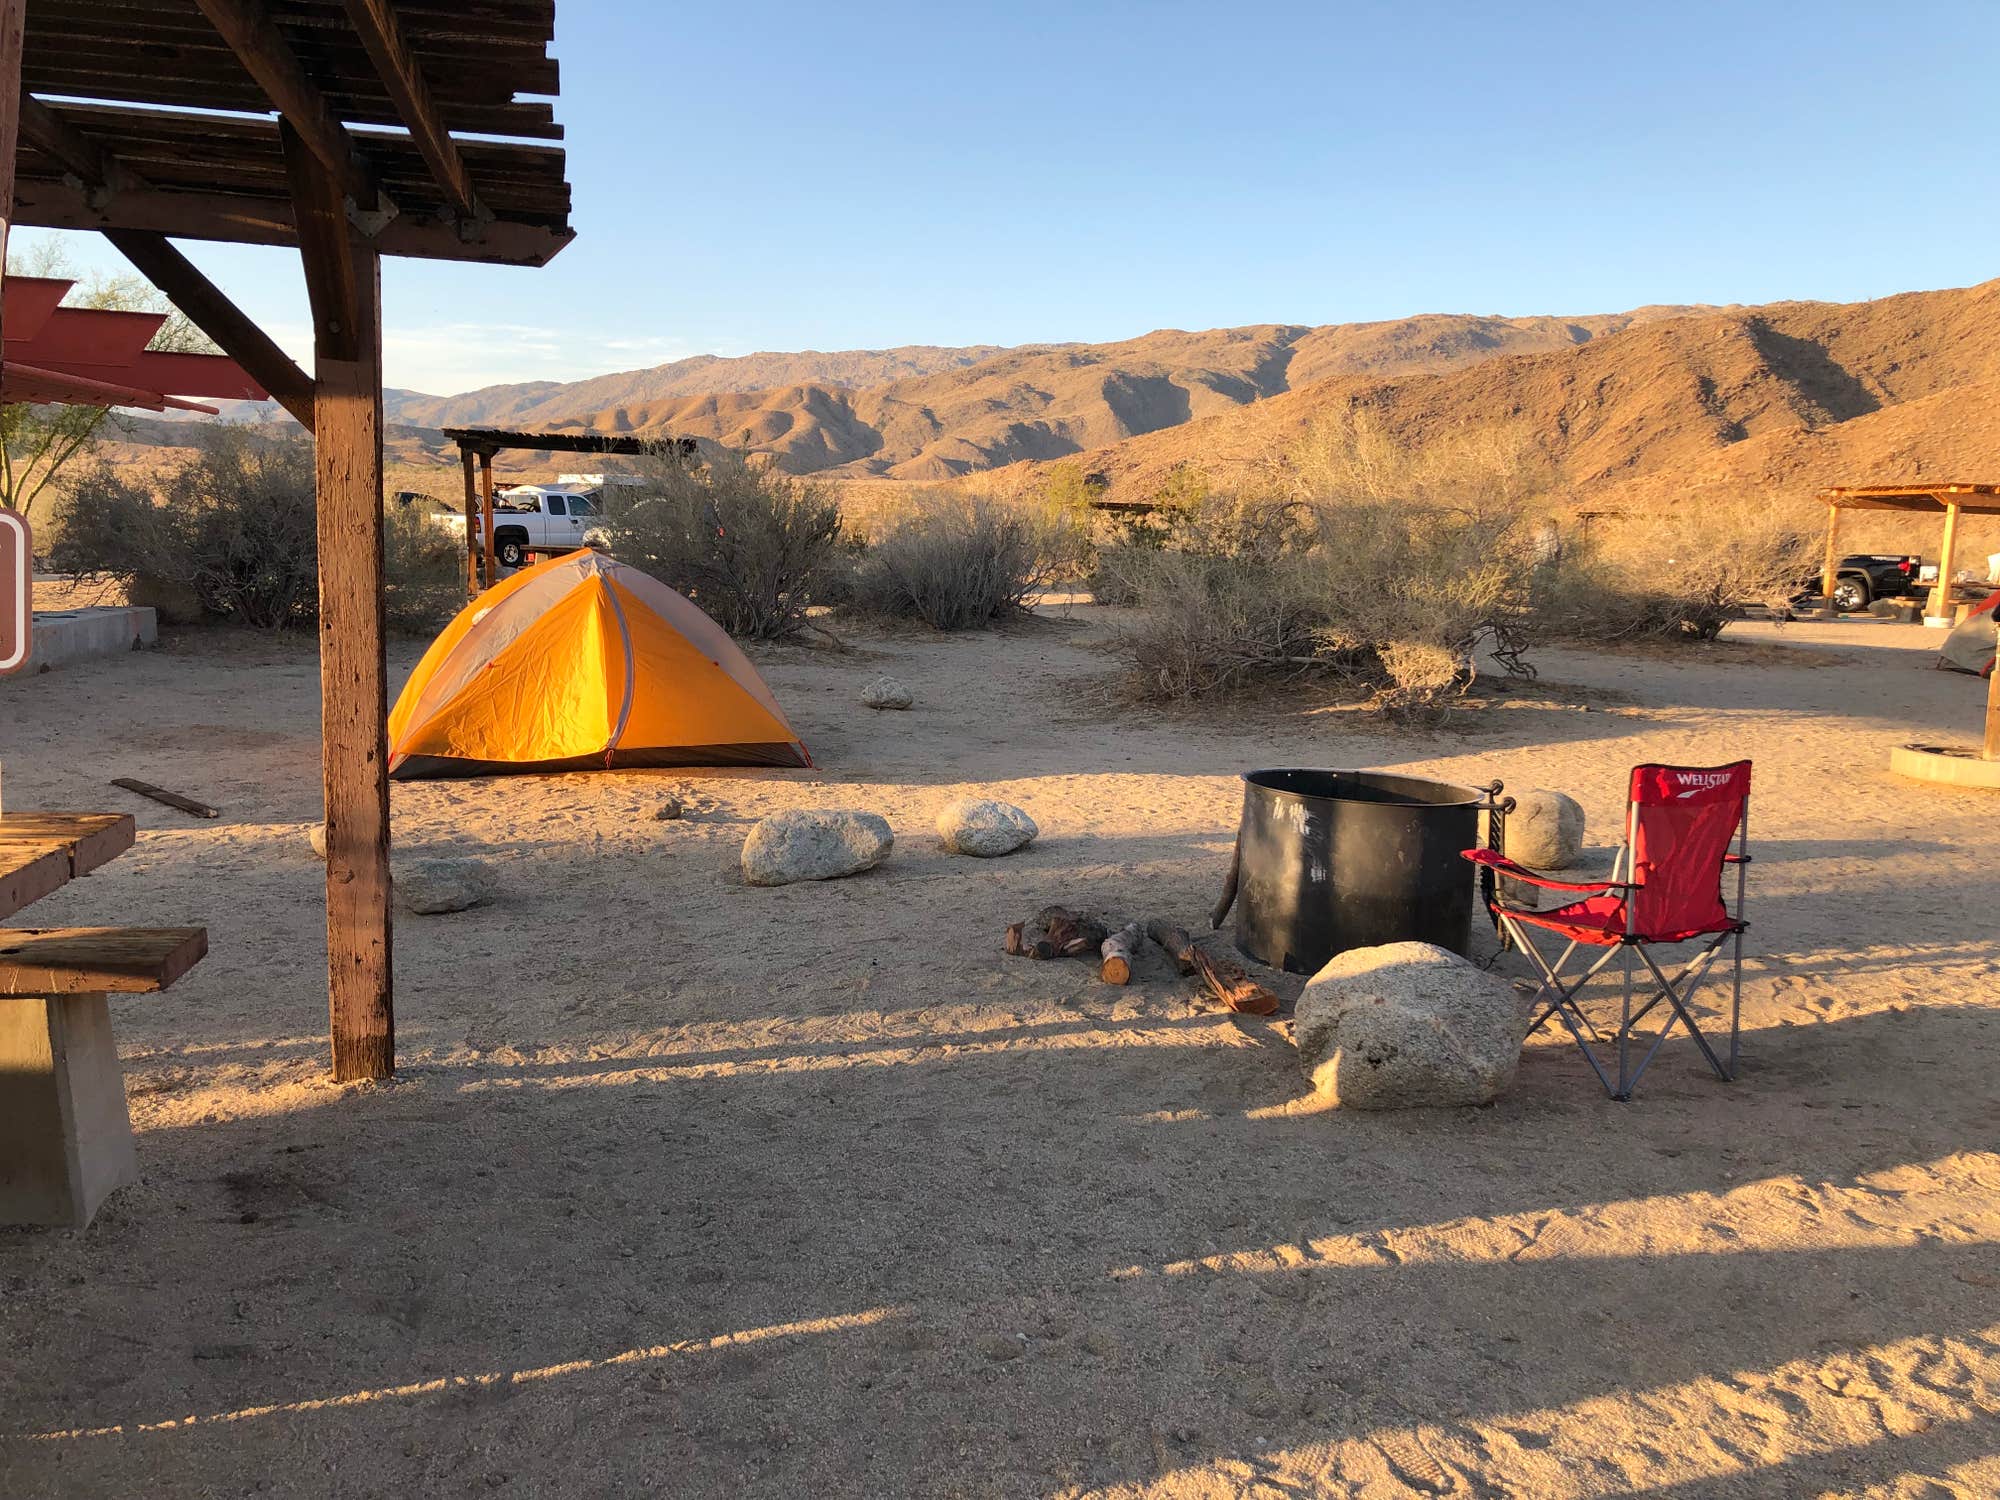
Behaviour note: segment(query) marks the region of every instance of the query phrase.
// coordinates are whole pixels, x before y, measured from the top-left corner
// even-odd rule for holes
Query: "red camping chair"
[[[1465,850],[1464,857],[1497,874],[1544,889],[1588,893],[1547,912],[1509,906],[1489,884],[1489,906],[1506,939],[1533,959],[1543,976],[1535,1001],[1547,1001],[1530,1030],[1531,1034],[1555,1015],[1563,1021],[1611,1098],[1625,1101],[1677,1021],[1685,1027],[1718,1077],[1733,1081],[1739,1060],[1742,940],[1751,762],[1741,761],[1712,769],[1642,764],[1632,770],[1623,844],[1608,882],[1583,884],[1551,880],[1486,849]],[[1731,1025],[1726,1067],[1692,1016],[1688,1003],[1726,940],[1733,941]],[[1578,991],[1622,952],[1625,999],[1616,1030],[1617,1072],[1615,1083],[1594,1045],[1608,1040],[1577,1004]],[[1664,1001],[1671,1011],[1635,1068],[1630,1063],[1636,1027]],[[1702,946],[1670,979],[1650,949],[1706,939]],[[1635,1011],[1633,1002],[1634,954],[1650,972],[1658,990]],[[1552,963],[1528,936],[1529,927],[1551,931],[1568,944]],[[1573,978],[1562,967],[1580,950],[1594,947],[1605,951]],[[1731,864],[1737,869],[1735,909],[1730,911],[1722,896],[1722,876]]]

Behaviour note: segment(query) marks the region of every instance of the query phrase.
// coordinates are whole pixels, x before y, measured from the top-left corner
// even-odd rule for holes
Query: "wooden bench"
[[[204,928],[0,928],[0,1224],[84,1227],[110,1192],[137,1178],[137,1164],[122,1076],[110,1025],[108,996],[163,991],[204,957],[208,939]],[[14,814],[0,817],[0,918],[9,915],[131,847],[135,833],[129,816],[90,814]]]

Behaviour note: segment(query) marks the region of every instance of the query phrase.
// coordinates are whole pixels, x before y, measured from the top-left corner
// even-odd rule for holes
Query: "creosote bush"
[[[1750,606],[1761,605],[1780,615],[1817,574],[1817,543],[1797,519],[1762,504],[1705,501],[1685,509],[1604,518],[1589,536],[1570,536],[1538,574],[1535,591],[1538,628],[1551,637],[1585,641],[1650,640],[1712,641]]]
[[[1377,708],[1399,714],[1432,714],[1473,681],[1476,654],[1483,644],[1509,653],[1520,646],[1530,557],[1511,521],[1466,510],[1363,502],[1319,505],[1281,498],[1228,504],[1229,518],[1205,531],[1200,546],[1126,548],[1113,563],[1138,609],[1120,633],[1140,696],[1158,700],[1191,699],[1263,682],[1318,675],[1370,698]]]
[[[979,628],[1018,611],[1053,570],[1033,518],[990,501],[939,497],[934,507],[914,512],[895,521],[854,567],[847,608],[856,614],[886,619],[915,620],[941,631]]]
[[[612,492],[605,529],[613,554],[686,595],[734,636],[773,640],[797,633],[804,624],[809,607],[843,591],[845,556],[836,491],[823,481],[794,476],[726,454],[709,461],[685,459],[670,450],[645,458],[636,468],[641,485]]]
[[[1702,500],[1668,511],[1603,518],[1591,536],[1562,502],[1553,466],[1530,434],[1516,427],[1466,428],[1416,451],[1403,447],[1373,413],[1358,407],[1318,427],[1268,466],[1262,489],[1247,497],[1213,493],[1184,474],[1162,488],[1152,513],[1126,521],[1100,548],[1093,586],[1099,600],[1135,606],[1120,639],[1138,693],[1152,699],[1189,699],[1273,680],[1317,677],[1397,714],[1435,715],[1469,687],[1484,656],[1513,672],[1532,673],[1521,654],[1538,641],[1710,640],[1753,604],[1782,610],[1813,572],[1813,547],[1806,529],[1768,506]]]
[[[314,455],[309,441],[261,438],[233,428],[210,431],[200,452],[148,479],[96,462],[71,477],[55,507],[50,563],[59,571],[123,581],[142,597],[189,599],[199,616],[272,630],[314,621],[318,597]],[[421,632],[436,627],[462,602],[458,550],[452,539],[413,511],[393,507],[385,516],[385,614],[391,628]]]
[[[465,604],[464,556],[458,538],[432,522],[433,512],[420,504],[390,504],[384,514],[385,619],[390,629],[413,634],[426,634],[442,626]]]

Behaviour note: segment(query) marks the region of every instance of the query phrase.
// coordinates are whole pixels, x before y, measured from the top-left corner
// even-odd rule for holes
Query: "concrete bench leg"
[[[123,1083],[104,994],[81,994],[50,998],[0,998],[0,1224],[84,1228],[111,1190],[137,1180],[137,1163]]]

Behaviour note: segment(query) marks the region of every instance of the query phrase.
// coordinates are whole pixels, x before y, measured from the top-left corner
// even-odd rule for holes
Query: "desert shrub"
[[[831,485],[748,463],[732,454],[701,462],[663,451],[634,465],[642,485],[621,494],[608,513],[605,529],[612,551],[621,559],[653,575],[689,597],[734,636],[772,640],[797,633],[821,590],[837,592],[842,563],[841,510]]]
[[[1507,513],[1380,503],[1315,504],[1281,499],[1234,503],[1220,512],[1234,521],[1208,531],[1202,547],[1132,548],[1118,559],[1138,611],[1119,636],[1142,697],[1181,700],[1277,679],[1320,674],[1393,714],[1434,714],[1473,680],[1476,653],[1484,645],[1510,655],[1521,645],[1533,554]]]
[[[385,619],[389,629],[410,634],[427,634],[443,625],[466,601],[464,552],[457,537],[433,523],[431,511],[421,505],[389,505],[384,514]]]
[[[146,478],[95,462],[73,476],[58,499],[49,561],[58,571],[125,582],[136,599],[188,601],[192,614],[270,630],[311,622],[318,614],[315,461],[309,441],[262,439],[226,427],[209,434],[199,454]],[[462,563],[456,542],[415,508],[395,507],[385,514],[385,614],[390,628],[417,632],[437,627],[463,600]]]
[[[1151,571],[1150,559],[1162,553],[1271,560],[1308,546],[1319,523],[1312,505],[1280,494],[1265,493],[1248,496],[1210,490],[1205,479],[1181,489],[1163,488],[1152,512],[1112,513],[1110,536],[1098,546],[1090,584],[1094,599],[1103,604],[1135,605],[1140,601],[1142,579]]]
[[[1118,633],[1118,647],[1130,665],[1135,694],[1151,701],[1190,700],[1293,676],[1320,666],[1322,611],[1314,595],[1311,560],[1302,556],[1263,561],[1249,557],[1131,548],[1115,557],[1118,590],[1138,612]]]
[[[313,616],[317,598],[314,459],[310,443],[256,439],[231,428],[213,431],[199,453],[148,482],[123,477],[106,465],[95,463],[74,477],[57,503],[57,535],[49,560],[60,571],[122,579],[150,591],[190,593],[203,613],[260,628],[279,628]]]
[[[1278,454],[1269,466],[1275,484],[1292,495],[1319,503],[1338,501],[1390,501],[1457,508],[1474,499],[1483,510],[1531,511],[1562,489],[1556,465],[1530,425],[1513,421],[1469,423],[1414,440],[1397,437],[1381,414],[1368,407],[1353,406],[1312,423],[1302,438]]]
[[[1049,561],[1032,517],[989,500],[940,497],[935,507],[905,516],[891,525],[853,570],[850,610],[877,618],[918,620],[939,631],[979,628],[1018,610],[1050,573]]]
[[[1711,641],[1751,605],[1763,605],[1781,614],[1817,571],[1817,543],[1794,517],[1762,505],[1689,501],[1677,509],[1603,519],[1593,535],[1565,537],[1558,556],[1538,572],[1535,588],[1536,627],[1550,637],[1589,641],[1641,639]]]

